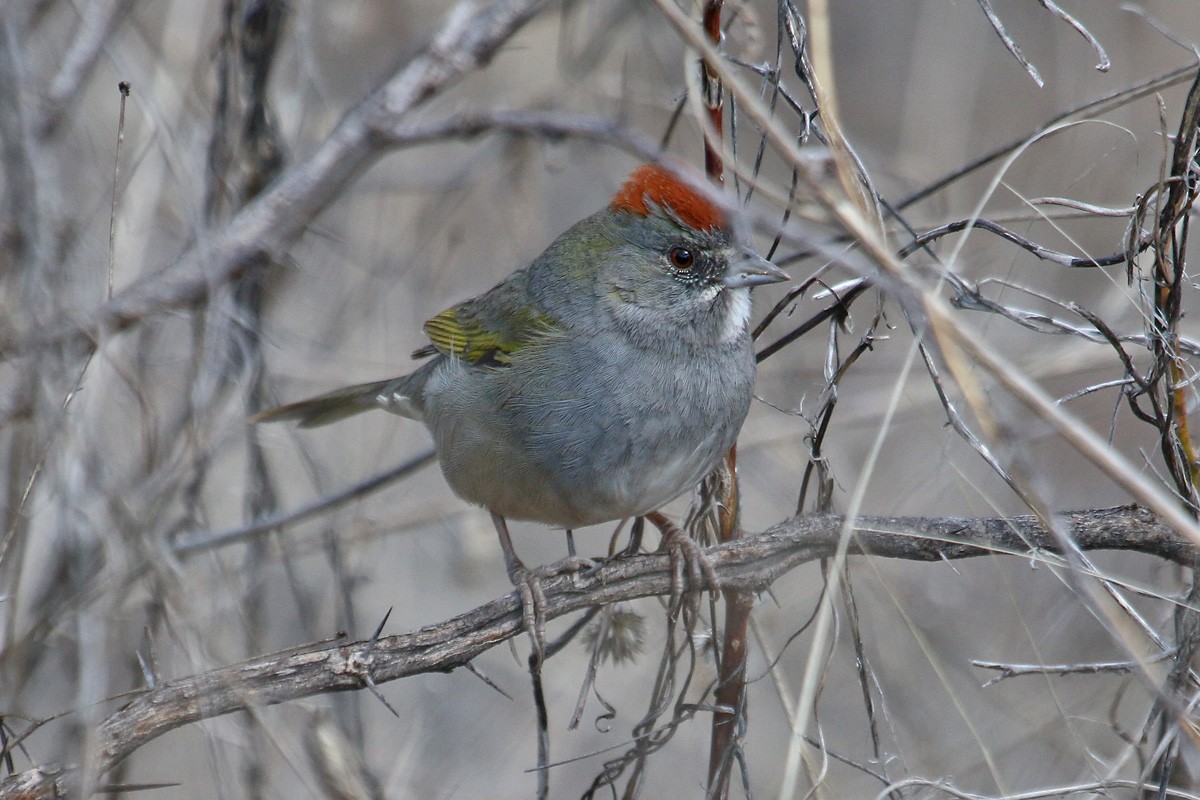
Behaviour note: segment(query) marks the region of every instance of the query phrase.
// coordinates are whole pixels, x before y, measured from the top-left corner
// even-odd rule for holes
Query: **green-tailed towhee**
[[[430,343],[413,354],[428,361],[407,376],[349,387],[261,413],[256,420],[298,420],[302,426],[319,426],[375,407],[423,421],[432,434],[443,473],[456,494],[492,511],[511,574],[524,570],[511,547],[503,517],[538,521],[567,529],[650,513],[698,483],[731,447],[748,412],[755,375],[755,359],[748,330],[751,286],[785,280],[787,274],[735,241],[723,211],[660,165],[645,165],[633,172],[608,206],[571,227],[528,267],[518,270],[489,291],[438,314],[423,325]]]

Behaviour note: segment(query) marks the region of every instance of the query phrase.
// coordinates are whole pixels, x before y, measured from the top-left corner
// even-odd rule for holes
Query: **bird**
[[[375,408],[423,422],[431,433],[443,475],[456,495],[491,512],[511,580],[521,591],[527,629],[540,624],[536,607],[544,603],[536,571],[527,569],[514,550],[506,520],[527,520],[567,529],[648,515],[698,484],[733,446],[751,404],[757,366],[749,331],[751,287],[788,280],[787,274],[740,241],[725,210],[661,162],[636,167],[605,207],[570,227],[528,266],[517,270],[491,289],[440,312],[423,324],[428,343],[411,354],[424,362],[408,375],[346,387],[258,413],[255,422],[296,421],[302,427],[320,426]]]

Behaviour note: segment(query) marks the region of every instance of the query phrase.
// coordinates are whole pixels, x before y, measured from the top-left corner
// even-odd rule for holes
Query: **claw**
[[[570,556],[560,561],[530,570],[543,578],[551,578],[567,574],[574,574],[597,571],[604,563],[590,558],[576,556]]]
[[[581,580],[591,578],[604,566],[604,562],[589,558],[572,555],[556,563],[537,568],[533,570],[539,577],[546,578],[557,577],[561,575],[569,575],[576,589],[582,587]]]
[[[545,610],[547,602],[542,585],[542,577],[537,570],[529,570],[517,559],[515,566],[509,567],[509,577],[521,596],[523,624],[530,637],[533,649],[539,665],[544,655],[545,631]]]
[[[719,590],[720,583],[712,563],[702,548],[688,533],[659,512],[652,512],[645,517],[660,530],[662,537],[661,550],[666,551],[670,557],[672,573],[672,586],[671,607],[675,608],[681,599],[685,590],[685,574],[690,577],[692,585],[699,588],[706,584],[713,591]]]

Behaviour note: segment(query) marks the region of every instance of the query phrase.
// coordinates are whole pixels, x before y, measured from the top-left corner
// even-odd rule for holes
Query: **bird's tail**
[[[420,411],[404,392],[407,377],[360,384],[335,390],[325,394],[262,411],[251,417],[252,422],[296,421],[303,428],[323,426],[372,409],[380,408],[409,417],[420,418]]]

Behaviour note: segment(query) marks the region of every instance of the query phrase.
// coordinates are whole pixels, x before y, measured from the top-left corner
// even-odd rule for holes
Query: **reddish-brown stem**
[[[705,59],[702,63],[702,74],[701,85],[704,95],[703,100],[708,113],[715,139],[705,141],[705,163],[706,173],[715,183],[723,182],[723,163],[719,147],[723,134],[723,103],[720,77]],[[720,45],[722,35],[720,18],[723,0],[708,0],[705,7],[703,25],[709,39],[716,46]]]
[[[717,709],[714,713],[710,749],[708,798],[727,798],[737,728],[744,715],[746,642],[753,598],[745,592],[727,590],[722,592],[725,600],[725,624],[723,630],[718,682],[714,698]],[[713,183],[723,183],[723,162],[720,151],[723,132],[723,99],[720,79],[710,63],[706,59],[702,63],[702,80],[703,98],[714,136],[705,142],[705,171]],[[736,470],[736,444],[726,456],[726,481],[719,511],[720,541],[727,542],[740,538],[739,513],[739,495]],[[715,45],[720,46],[722,0],[707,0],[702,23],[709,39]]]

